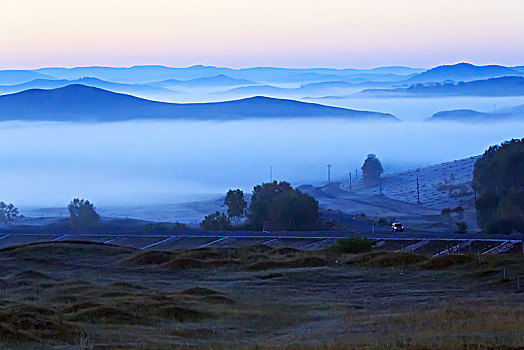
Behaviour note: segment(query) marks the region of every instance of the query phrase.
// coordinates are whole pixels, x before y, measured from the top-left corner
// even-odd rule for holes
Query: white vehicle
[[[401,223],[395,222],[391,224],[391,231],[394,232],[402,232],[404,231],[404,227]]]

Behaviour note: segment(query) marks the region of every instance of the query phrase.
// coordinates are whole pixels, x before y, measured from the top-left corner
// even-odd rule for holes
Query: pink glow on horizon
[[[162,64],[172,66],[185,66],[201,64],[236,67],[262,66],[312,67],[317,66],[366,68],[382,65],[405,65],[423,67],[465,61],[481,64],[496,63],[510,65],[524,65],[524,0],[438,0],[344,0],[269,0],[263,1],[229,0],[194,0],[190,1],[170,0],[105,0],[78,1],[62,0],[28,0],[21,2],[0,2],[0,30],[4,33],[0,38],[0,68],[35,68],[45,66],[56,66]]]

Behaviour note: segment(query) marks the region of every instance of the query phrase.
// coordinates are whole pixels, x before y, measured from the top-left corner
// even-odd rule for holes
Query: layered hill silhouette
[[[74,80],[58,79],[54,80],[46,79],[38,79],[20,84],[0,86],[0,94],[6,94],[19,92],[31,89],[53,89],[67,86],[77,84],[94,87],[121,93],[142,95],[167,94],[173,94],[177,91],[158,86],[154,86],[143,84],[132,84],[109,82],[96,78],[87,77]]]
[[[494,112],[486,113],[480,112],[473,110],[465,109],[446,111],[442,111],[434,114],[429,120],[432,121],[449,121],[472,122],[495,122],[505,120],[524,120],[524,105],[519,105],[519,106],[501,109]]]
[[[163,87],[170,88],[188,88],[211,87],[230,87],[248,85],[256,85],[259,83],[244,79],[235,79],[223,74],[221,74],[216,76],[210,77],[197,78],[188,80],[182,80],[170,79],[162,81],[150,83],[150,85]]]
[[[484,80],[478,80],[466,82],[452,83],[414,84],[407,88],[383,89],[367,89],[357,94],[361,96],[385,97],[418,96],[422,97],[435,96],[524,96],[524,77],[516,76],[510,76],[508,77],[492,78]]]
[[[0,120],[41,120],[64,121],[121,121],[137,119],[184,119],[207,120],[230,120],[250,118],[328,117],[334,117],[364,120],[398,120],[390,114],[375,112],[359,111],[291,100],[277,99],[265,97],[256,97],[232,101],[209,103],[198,103],[178,104],[153,101],[82,85],[69,85],[58,89],[46,90],[33,89],[13,94],[0,96]]]

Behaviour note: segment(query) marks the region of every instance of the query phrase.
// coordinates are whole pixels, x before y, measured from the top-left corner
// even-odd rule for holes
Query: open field
[[[408,253],[389,253],[376,250],[358,255],[338,253],[330,250],[301,251],[290,248],[273,248],[263,245],[239,248],[206,248],[187,250],[155,251],[84,242],[53,242],[18,246],[0,250],[0,338],[2,348],[38,349],[42,348],[71,349],[167,349],[175,347],[221,349],[230,348],[297,349],[388,348],[392,349],[411,348],[516,349],[524,346],[524,320],[523,295],[517,291],[517,277],[524,289],[524,257],[518,254],[490,255],[445,255],[438,257]]]

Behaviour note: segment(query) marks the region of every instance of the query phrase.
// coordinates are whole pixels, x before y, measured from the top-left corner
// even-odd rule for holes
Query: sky
[[[308,67],[348,67],[365,68],[388,65],[404,65],[422,68],[465,61],[480,64],[524,65],[524,0],[255,0],[46,0],[0,0],[0,69],[37,68],[47,66],[72,66],[95,65],[126,66],[138,64],[162,64],[172,66],[185,66],[200,64],[235,67],[263,66]]]

